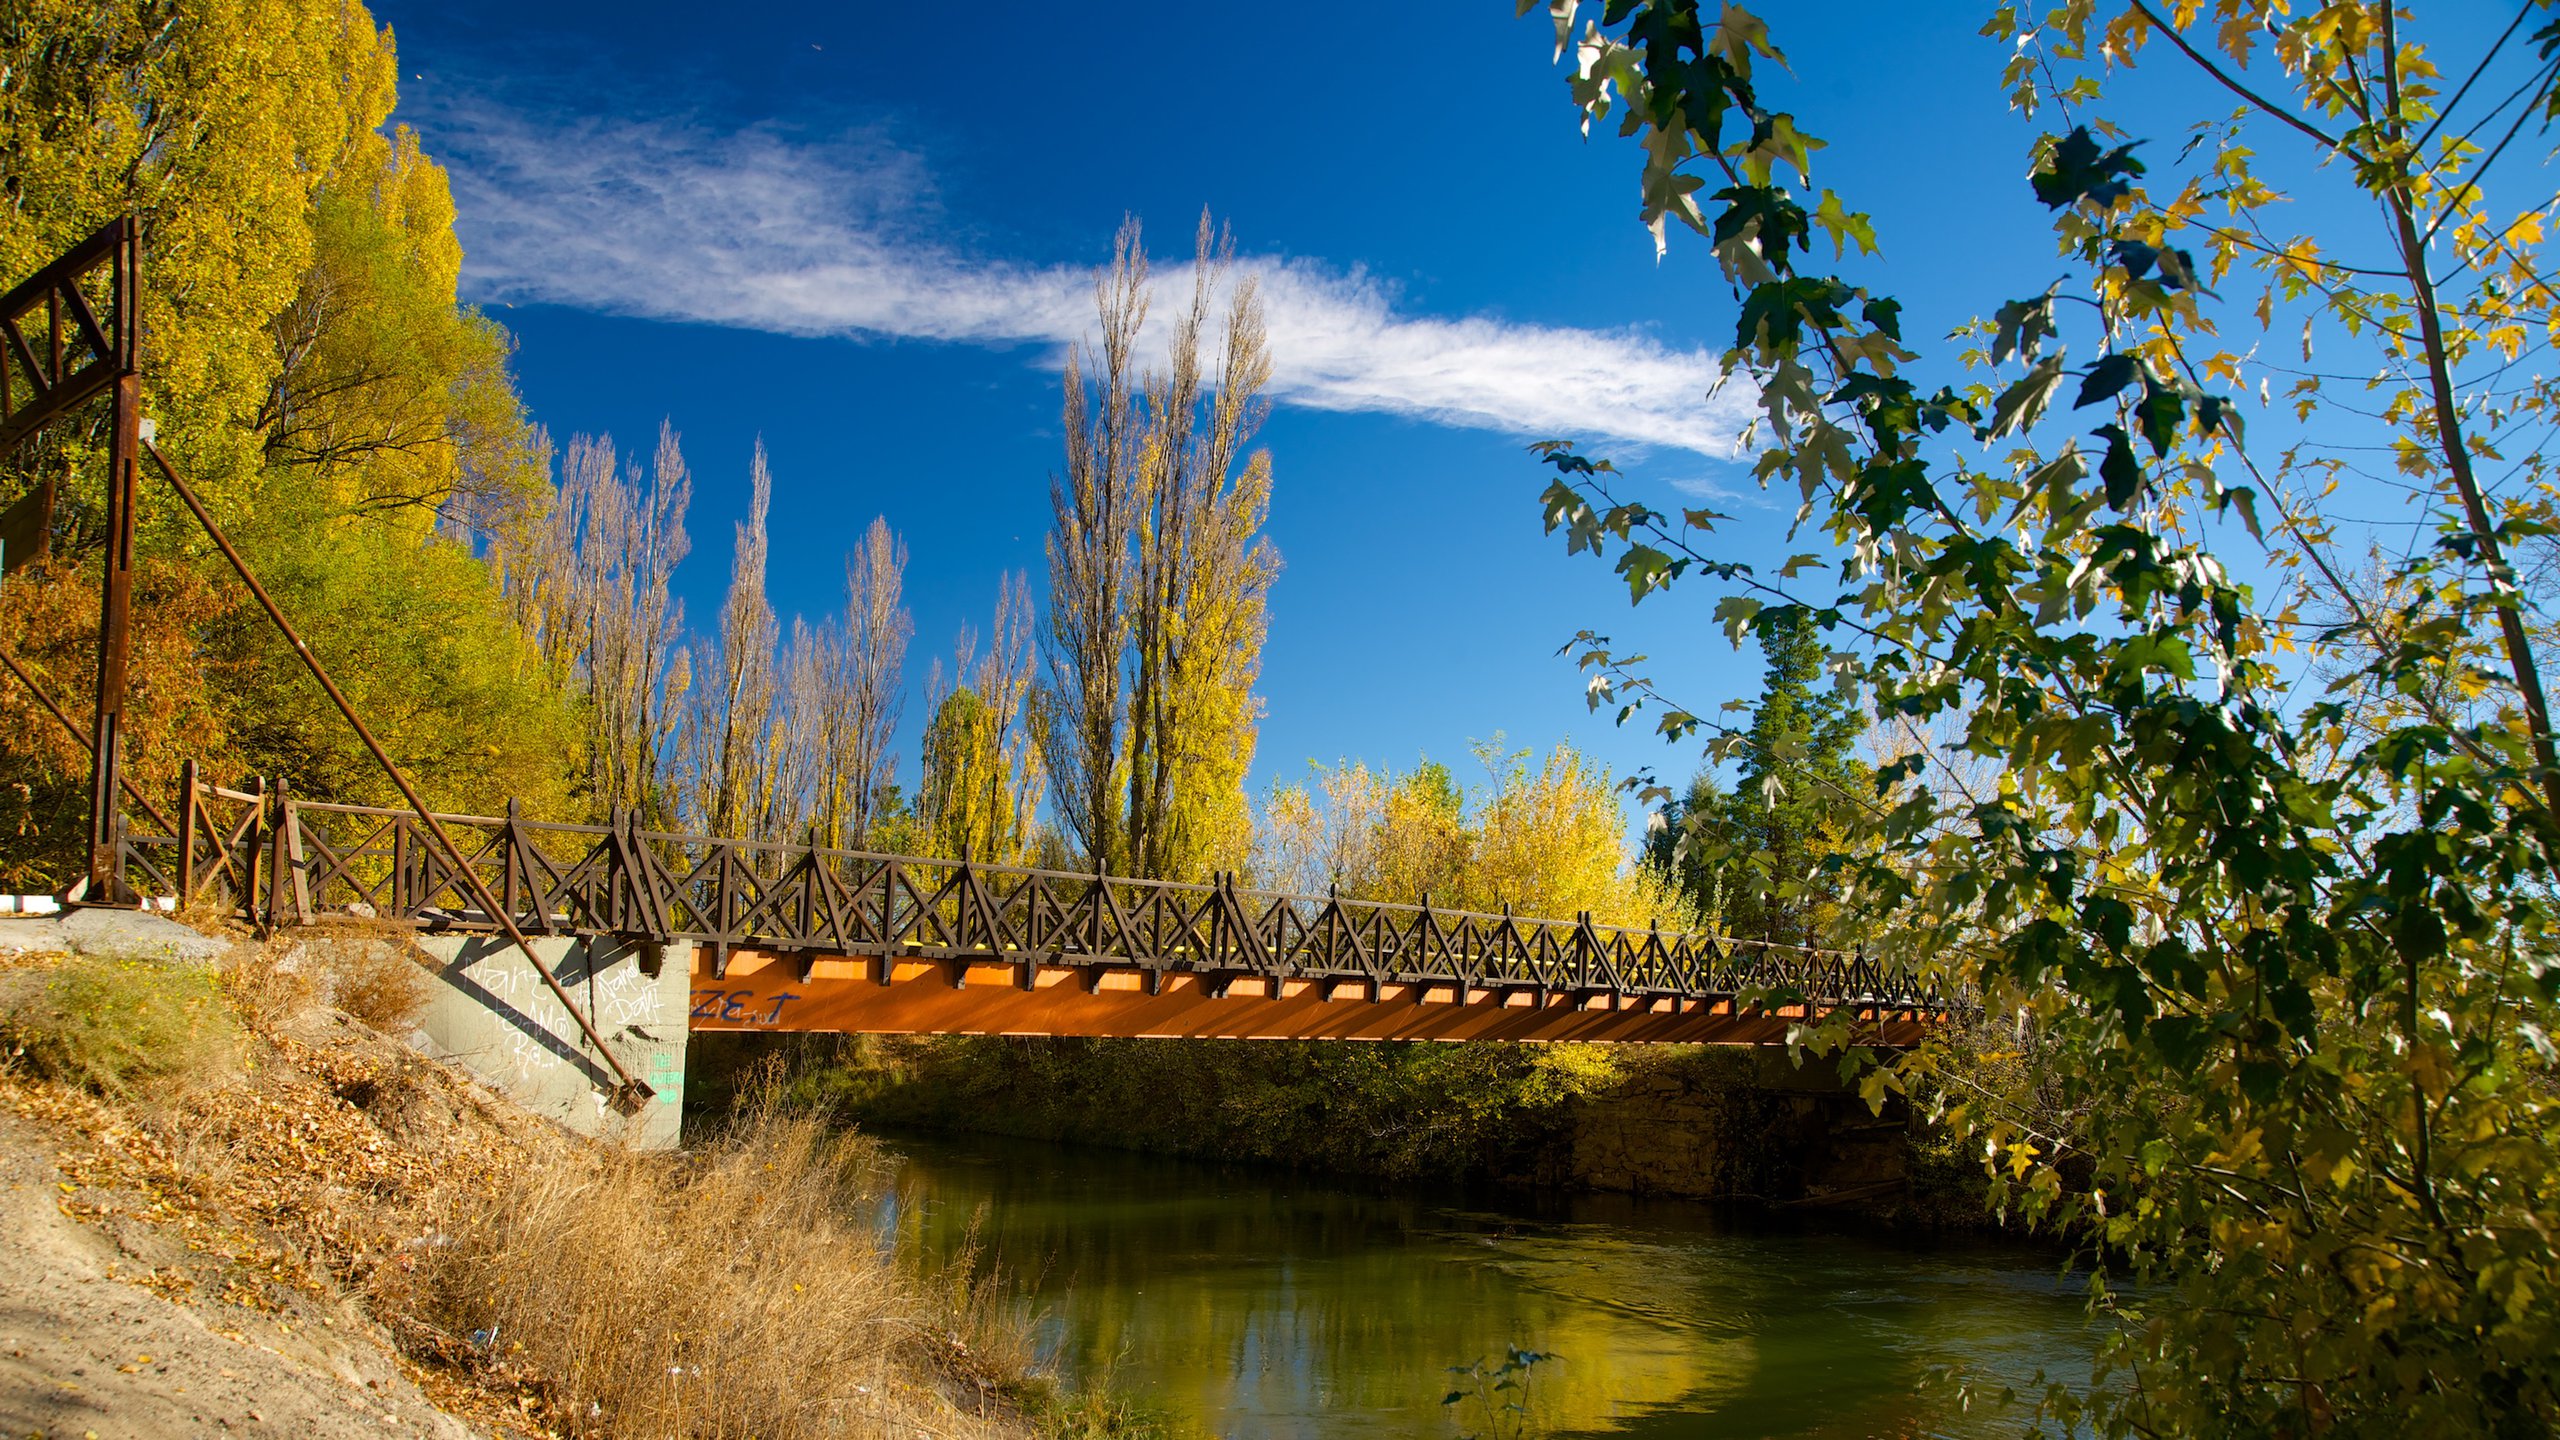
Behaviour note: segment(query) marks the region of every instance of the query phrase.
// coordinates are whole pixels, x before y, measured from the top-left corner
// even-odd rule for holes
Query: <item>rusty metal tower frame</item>
[[[0,455],[32,439],[44,426],[103,392],[110,396],[106,506],[107,545],[96,670],[85,897],[94,902],[122,902],[117,824],[130,644],[130,602],[141,444],[138,353],[138,225],[132,216],[113,220],[0,299]],[[50,484],[33,495],[34,511],[6,527],[34,538],[30,547],[41,553],[49,524]],[[21,568],[21,555],[7,555],[8,569]]]

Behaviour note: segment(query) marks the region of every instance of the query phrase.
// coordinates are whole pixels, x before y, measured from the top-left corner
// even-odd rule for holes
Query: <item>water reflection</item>
[[[1028,1286],[1048,1362],[1080,1380],[1105,1376],[1207,1434],[1258,1437],[1408,1436],[1457,1433],[1441,1402],[1451,1367],[1516,1344],[1562,1357],[1535,1369],[1533,1395],[1547,1433],[1582,1436],[1979,1436],[2017,1434],[2018,1417],[1961,1412],[1951,1391],[1925,1384],[1933,1367],[1959,1363],[1975,1376],[2025,1387],[2040,1368],[2060,1378],[2084,1372],[2087,1337],[2077,1290],[2042,1257],[1980,1246],[1908,1246],[1748,1221],[1692,1205],[1589,1197],[1545,1208],[1513,1199],[1383,1190],[1263,1171],[993,1138],[896,1138],[910,1164],[886,1222],[929,1253],[951,1254],[975,1223],[983,1252]]]

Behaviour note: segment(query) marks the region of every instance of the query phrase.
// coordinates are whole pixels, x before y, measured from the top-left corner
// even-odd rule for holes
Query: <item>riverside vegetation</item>
[[[1705,510],[1670,516],[1623,496],[1614,466],[1553,443],[1548,526],[1614,563],[1635,601],[1712,584],[1714,621],[1736,639],[1811,625],[1843,694],[1918,738],[1860,789],[1792,764],[1801,735],[1759,736],[1680,705],[1600,636],[1585,641],[1595,701],[1800,785],[1838,789],[1856,830],[1824,870],[1890,950],[1966,987],[2035,1038],[2040,1093],[1987,1084],[1944,1044],[1894,1058],[1863,1051],[1845,1018],[1800,1033],[1878,1096],[1910,1092],[1991,1159],[2003,1211],[2083,1239],[2108,1327],[2094,1384],[2046,1391],[2046,1418],[2112,1435],[2543,1435],[2560,1421],[2551,1236],[2560,1219],[2550,901],[2560,842],[2560,756],[2540,669],[2551,631],[2553,353],[2560,317],[2541,246],[2553,189],[2541,136],[2560,114],[2560,17],[2536,3],[2474,37],[2390,3],[2008,4],[1990,10],[2010,102],[2034,123],[2019,197],[2046,217],[2059,280],[2036,293],[1982,293],[1984,315],[1935,341],[1876,282],[1877,223],[1813,178],[1820,139],[1771,97],[1785,82],[1776,36],[1737,5],[1615,0],[1576,33],[1576,0],[1547,7],[1579,117],[1641,140],[1641,213],[1666,247],[1673,224],[1702,237],[1739,302],[1727,365],[1757,384],[1756,475],[1795,494],[1818,551],[1762,567],[1724,551]],[[2033,211],[1966,214],[1987,230]]]
[[[265,947],[243,942],[220,971],[168,963],[33,955],[0,972],[0,1113],[15,1118],[0,1147],[58,1173],[62,1214],[97,1231],[121,1262],[107,1273],[201,1317],[201,1344],[343,1324],[345,1341],[367,1334],[429,1400],[487,1432],[527,1436],[649,1434],[793,1436],[913,1433],[1001,1436],[1139,1434],[1117,1401],[1065,1393],[1031,1373],[1027,1321],[966,1255],[930,1267],[895,1254],[865,1213],[890,1182],[890,1164],[870,1142],[812,1113],[751,1106],[685,1156],[641,1154],[579,1140],[521,1115],[373,1026],[401,1033],[424,992],[417,965],[363,935]],[[322,1391],[339,1383],[315,1363]]]

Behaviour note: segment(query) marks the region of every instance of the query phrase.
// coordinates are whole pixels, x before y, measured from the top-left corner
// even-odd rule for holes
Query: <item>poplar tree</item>
[[[1064,380],[1065,471],[1051,482],[1053,521],[1046,543],[1049,579],[1044,657],[1047,680],[1040,693],[1036,719],[1059,822],[1098,869],[1124,860],[1122,794],[1124,670],[1140,435],[1135,350],[1149,304],[1148,265],[1134,218],[1117,232],[1112,263],[1094,282],[1099,335],[1095,346],[1071,345]]]
[[[823,823],[835,842],[861,847],[871,845],[873,822],[896,768],[893,740],[905,698],[902,680],[905,653],[914,627],[901,598],[908,551],[882,517],[875,517],[847,566],[847,606],[838,666],[821,728],[830,764]]]
[[[662,422],[650,468],[620,466],[611,437],[573,436],[561,458],[558,488],[536,502],[505,502],[473,513],[472,526],[488,537],[488,555],[520,628],[538,642],[550,682],[570,690],[583,700],[582,771],[589,808],[602,817],[629,810],[651,826],[676,822],[676,796],[668,773],[690,676],[682,601],[672,592],[674,572],[691,548],[683,520],[690,501],[690,473],[671,425]]]
[[[1262,418],[1270,364],[1257,289],[1250,277],[1230,282],[1231,248],[1204,216],[1197,232],[1190,301],[1174,318],[1163,372],[1139,374],[1136,353],[1150,304],[1149,267],[1135,221],[1124,225],[1096,293],[1102,340],[1094,358],[1076,349],[1066,375],[1067,472],[1053,487],[1046,674],[1035,714],[1058,816],[1090,861],[1152,875],[1188,877],[1241,864],[1252,841],[1242,781],[1252,756],[1260,706],[1253,693],[1278,553],[1262,534],[1272,481],[1267,451],[1247,451]],[[1221,320],[1213,367],[1204,358],[1212,320]]]
[[[697,646],[694,668],[700,676],[686,740],[686,769],[692,821],[714,836],[770,839],[786,834],[798,821],[796,798],[785,793],[779,686],[778,624],[765,590],[772,482],[760,438],[751,457],[749,510],[736,526],[731,579],[716,637]]]

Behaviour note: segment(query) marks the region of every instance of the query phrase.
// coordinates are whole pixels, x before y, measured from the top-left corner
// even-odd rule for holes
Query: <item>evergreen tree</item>
[[[1728,793],[1703,769],[1686,795],[1669,803],[1647,840],[1645,863],[1678,888],[1702,922],[1737,937],[1799,945],[1838,941],[1818,878],[1825,857],[1836,852],[1845,826],[1840,806],[1868,780],[1868,767],[1853,753],[1864,730],[1864,715],[1822,680],[1824,651],[1810,613],[1796,606],[1765,612],[1757,629],[1766,666],[1737,785]]]

